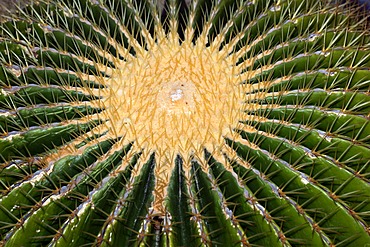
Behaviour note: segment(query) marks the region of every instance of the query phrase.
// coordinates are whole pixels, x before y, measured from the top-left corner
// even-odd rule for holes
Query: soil
[[[23,6],[28,3],[32,1],[30,0],[0,0],[0,17],[4,15],[9,11],[13,11],[16,10],[16,6]]]

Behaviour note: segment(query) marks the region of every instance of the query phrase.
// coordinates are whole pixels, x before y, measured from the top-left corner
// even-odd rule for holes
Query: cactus
[[[0,243],[5,246],[313,246],[366,246],[370,241],[370,39],[366,17],[356,14],[359,9],[347,3],[335,4],[317,0],[191,1],[176,0],[160,1],[106,0],[40,0],[22,9],[0,24]]]

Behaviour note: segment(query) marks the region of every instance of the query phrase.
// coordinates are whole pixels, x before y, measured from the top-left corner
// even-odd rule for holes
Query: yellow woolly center
[[[243,87],[234,71],[234,67],[223,53],[204,46],[199,46],[189,43],[175,44],[167,40],[151,48],[128,61],[120,61],[111,78],[107,80],[108,89],[104,101],[107,115],[118,136],[124,136],[126,140],[135,142],[138,147],[153,150],[160,150],[172,155],[178,153],[185,155],[205,149],[217,150],[224,145],[224,137],[232,135],[242,113],[243,97]]]

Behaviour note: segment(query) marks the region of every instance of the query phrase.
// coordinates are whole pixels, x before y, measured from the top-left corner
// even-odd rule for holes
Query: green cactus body
[[[0,228],[1,245],[8,247],[29,246],[320,246],[367,246],[370,242],[370,34],[367,29],[366,18],[354,15],[355,9],[347,4],[336,5],[314,0],[194,1],[172,0],[158,2],[126,0],[41,0],[18,11],[13,17],[0,23]]]

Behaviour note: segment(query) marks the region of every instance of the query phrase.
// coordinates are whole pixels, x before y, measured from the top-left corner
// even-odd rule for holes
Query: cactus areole
[[[29,246],[320,246],[365,246],[370,243],[370,37],[367,16],[350,3],[333,4],[325,1],[297,0],[223,0],[219,1],[183,0],[145,1],[131,0],[39,0],[5,17],[0,23],[0,244],[8,247]]]

